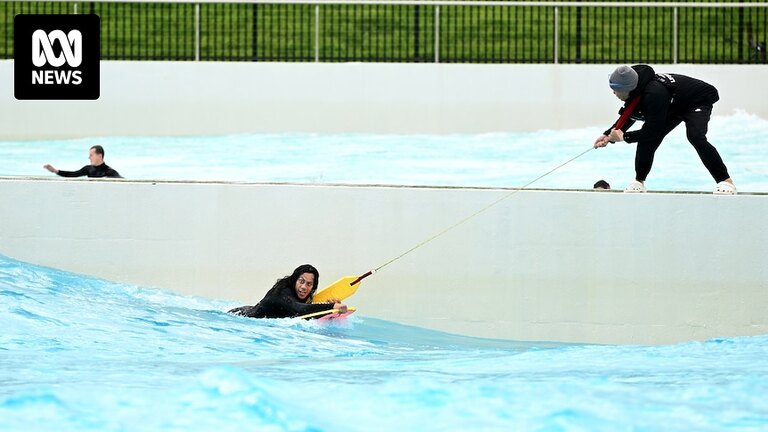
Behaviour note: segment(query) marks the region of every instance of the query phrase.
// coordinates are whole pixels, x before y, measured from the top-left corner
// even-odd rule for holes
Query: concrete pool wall
[[[383,264],[498,199],[507,196],[502,202],[388,265],[369,278],[347,303],[361,309],[358,314],[462,334],[507,339],[613,343],[661,344],[689,340],[768,333],[768,223],[768,194],[717,195],[694,193],[623,194],[619,192],[523,190],[518,192],[500,189],[228,183],[154,182],[4,178],[0,180],[0,253],[24,261],[138,285],[248,304],[256,303],[276,279],[307,262],[320,268],[322,287],[345,275],[358,275]]]

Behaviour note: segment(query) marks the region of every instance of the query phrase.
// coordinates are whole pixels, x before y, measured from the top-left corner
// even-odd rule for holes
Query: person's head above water
[[[288,285],[294,288],[298,298],[302,301],[305,301],[310,298],[316,290],[319,283],[319,272],[315,267],[309,264],[305,264],[298,267],[293,271],[292,275],[288,277]]]
[[[607,181],[600,179],[602,180],[598,180],[593,186],[593,189],[608,190],[610,189],[610,185]]]
[[[89,160],[92,166],[98,166],[104,163],[104,148],[100,145],[93,145],[89,150]]]

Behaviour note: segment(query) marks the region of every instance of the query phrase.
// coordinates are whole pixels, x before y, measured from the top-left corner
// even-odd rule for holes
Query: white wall
[[[768,195],[714,196],[710,194],[647,193],[642,195],[586,191],[521,191],[477,217],[389,265],[366,280],[348,303],[358,307],[362,315],[470,335],[516,339],[616,343],[657,343],[768,333],[768,224]],[[300,185],[4,179],[0,179],[0,253],[17,259],[129,283],[254,304],[277,279],[307,261],[319,267],[323,286],[344,275],[358,275],[378,266],[506,194],[506,190],[446,188],[360,187]]]
[[[13,61],[0,61],[0,139],[47,139],[92,136],[138,135],[143,136],[221,134],[256,132],[361,132],[384,133],[463,133],[575,128],[590,126],[606,127],[614,121],[620,104],[607,88],[607,78],[615,65],[464,65],[424,64],[148,62],[101,61],[101,98],[96,101],[16,101],[13,95]],[[754,65],[744,66],[654,65],[658,71],[678,72],[702,78],[718,87],[722,99],[716,106],[715,115],[728,114],[739,108],[768,119],[768,88],[764,84],[767,66]]]

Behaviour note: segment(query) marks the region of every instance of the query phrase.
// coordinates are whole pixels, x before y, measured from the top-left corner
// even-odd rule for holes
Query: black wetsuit
[[[621,129],[625,131],[624,140],[628,143],[637,142],[635,162],[636,180],[644,181],[650,171],[655,153],[665,136],[681,123],[685,122],[688,140],[694,147],[702,161],[716,182],[723,181],[731,177],[717,150],[708,142],[706,135],[713,104],[719,100],[717,88],[703,81],[683,75],[675,74],[657,74],[649,65],[636,65],[631,67],[638,73],[638,85],[629,95],[623,110],[636,98],[641,97],[640,102],[630,120]],[[635,121],[640,120],[645,122],[640,130],[625,132]],[[604,133],[610,134],[610,129]]]
[[[116,178],[122,178],[118,172],[107,165],[107,164],[103,163],[97,166],[87,165],[76,171],[67,171],[59,170],[56,174],[63,177],[78,177],[85,176],[95,178],[107,177]]]
[[[289,286],[288,281],[279,281],[268,291],[263,299],[259,303],[254,306],[244,306],[232,309],[228,312],[230,313],[253,318],[281,318],[296,317],[317,312],[326,311],[333,308],[333,304],[325,303],[312,304],[310,295],[305,302],[299,299],[294,287]]]

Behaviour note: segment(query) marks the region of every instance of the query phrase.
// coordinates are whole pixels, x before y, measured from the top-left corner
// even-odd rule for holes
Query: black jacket
[[[326,311],[333,308],[333,304],[325,303],[319,303],[315,304],[311,303],[311,294],[305,301],[301,301],[295,291],[295,288],[290,286],[287,280],[281,280],[276,283],[266,294],[264,298],[254,306],[243,306],[230,310],[229,313],[233,313],[239,315],[254,318],[281,318],[296,317],[317,312]]]
[[[669,118],[680,115],[697,107],[710,106],[719,100],[717,89],[713,86],[703,81],[683,75],[675,74],[656,74],[649,65],[636,65],[631,67],[638,73],[638,85],[630,94],[622,110],[626,108],[635,98],[640,97],[640,102],[630,120],[621,129],[625,131],[624,138],[625,142],[655,141],[663,138]],[[640,120],[644,121],[643,127],[638,131],[625,132],[633,125],[635,120]],[[616,123],[604,134],[609,135],[611,129],[615,127]]]
[[[107,164],[103,163],[97,166],[87,165],[76,171],[68,171],[58,170],[57,175],[64,177],[79,177],[84,176],[98,178],[105,177],[122,178],[118,172],[107,165]]]

